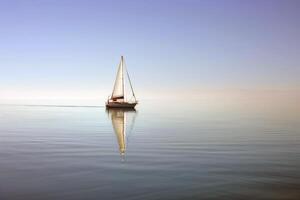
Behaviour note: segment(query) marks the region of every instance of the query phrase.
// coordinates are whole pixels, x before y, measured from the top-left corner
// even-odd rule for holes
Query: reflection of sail
[[[126,115],[131,115],[132,113],[134,118],[135,116],[135,110],[133,109],[109,109],[107,110],[112,121],[113,128],[117,138],[119,147],[119,151],[121,155],[122,156],[126,155],[125,154],[127,142],[127,132],[129,131],[126,131],[127,121],[128,116]]]

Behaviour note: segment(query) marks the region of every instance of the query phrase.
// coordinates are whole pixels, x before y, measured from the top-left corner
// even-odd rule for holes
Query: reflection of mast
[[[127,123],[127,116],[126,118],[127,112],[131,112],[135,113],[135,110],[133,109],[127,110],[129,109],[107,109],[108,112],[112,121],[113,128],[117,138],[119,147],[119,151],[123,161],[124,158],[125,156],[127,141],[126,140],[127,135],[126,131]]]

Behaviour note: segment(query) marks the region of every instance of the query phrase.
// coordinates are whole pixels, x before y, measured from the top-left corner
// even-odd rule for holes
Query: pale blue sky
[[[257,87],[299,87],[300,83],[300,38],[300,1],[277,1],[273,0],[261,1],[235,1],[165,0],[140,1],[136,0],[121,1],[109,0],[105,1],[87,0],[28,0],[24,1],[6,0],[0,0],[0,88],[7,99],[10,95],[17,98],[19,91],[23,97],[27,89],[31,94],[37,91],[45,93],[49,90],[52,95],[69,95],[63,91],[83,91],[92,93],[96,91],[104,95],[111,90],[120,55],[124,55],[137,92],[161,90],[174,91],[178,88],[225,87],[238,87],[242,88]]]

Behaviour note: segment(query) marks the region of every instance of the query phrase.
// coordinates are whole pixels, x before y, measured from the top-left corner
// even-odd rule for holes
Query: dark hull
[[[128,103],[112,102],[107,102],[106,105],[107,108],[133,108],[135,107],[137,103]]]

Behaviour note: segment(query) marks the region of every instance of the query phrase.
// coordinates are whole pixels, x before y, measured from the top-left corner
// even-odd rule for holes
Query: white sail
[[[112,93],[111,97],[108,100],[106,104],[107,107],[134,107],[137,103],[137,102],[133,89],[131,82],[125,63],[123,56],[121,56],[121,61],[118,68],[117,74]],[[129,86],[131,86],[126,88],[127,84]]]
[[[120,63],[119,66],[115,82],[114,87],[112,94],[112,99],[124,99],[124,75],[123,70],[124,72],[123,62],[123,58],[122,58]]]

